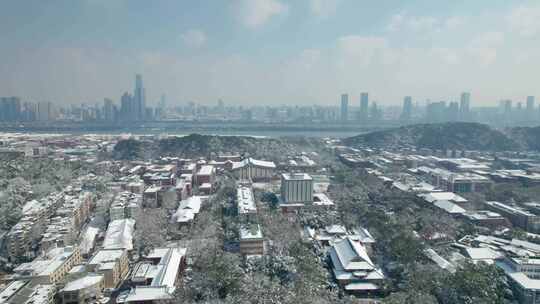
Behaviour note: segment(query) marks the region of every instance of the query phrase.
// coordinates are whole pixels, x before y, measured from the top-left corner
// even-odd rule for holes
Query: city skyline
[[[408,98],[417,105],[424,106],[428,106],[429,104],[442,102],[447,103],[458,103],[460,109],[480,108],[485,107],[500,107],[501,103],[514,102],[518,105],[522,105],[528,110],[535,108],[535,95],[529,95],[519,96],[516,100],[507,98],[500,98],[488,104],[479,104],[473,97],[471,100],[471,91],[466,92],[462,91],[446,98],[438,99],[433,99],[429,98],[422,100],[415,98],[415,96],[407,95],[401,96],[397,102],[387,103],[381,103],[379,100],[370,98],[370,92],[361,92],[355,95],[347,93],[350,91],[344,91],[340,96],[338,103],[335,98],[331,102],[322,104],[314,103],[292,104],[298,106],[334,106],[342,108],[345,97],[346,110],[339,115],[345,114],[350,120],[348,108],[359,108],[356,119],[365,119],[369,114],[369,106],[375,104],[381,107],[395,107],[399,106],[403,107],[403,98]],[[165,103],[166,94],[160,94],[158,99],[148,102],[146,95],[146,87],[143,86],[142,74],[138,73],[134,75],[135,79],[134,86],[132,85],[133,94],[128,93],[131,88],[120,88],[118,89],[121,94],[117,94],[118,98],[113,98],[105,96],[97,100],[91,101],[76,101],[67,104],[63,104],[48,100],[31,100],[19,95],[10,96],[5,98],[16,98],[23,102],[40,103],[53,103],[54,105],[63,107],[98,104],[110,102],[120,108],[135,107],[132,109],[127,109],[128,112],[134,111],[136,114],[128,114],[133,117],[139,117],[135,120],[141,120],[145,115],[144,111],[147,107],[158,108],[165,108],[166,102]],[[205,103],[190,100],[186,100],[182,102],[175,102],[167,105],[171,107],[193,104],[204,106],[224,105],[224,100],[220,97],[219,99]],[[230,102],[228,104],[234,106],[292,106],[286,102],[271,104],[260,103],[243,105],[245,104]],[[349,105],[349,97],[358,100],[357,104],[353,103]]]
[[[149,105],[156,103],[162,94],[166,94],[170,104],[191,101],[203,104],[213,104],[220,99],[236,104],[309,104],[334,105],[339,92],[349,92],[354,107],[361,92],[370,92],[370,100],[382,105],[400,105],[404,96],[415,96],[415,100],[459,100],[458,92],[469,91],[474,95],[471,102],[478,106],[493,105],[504,99],[525,102],[524,96],[539,95],[534,68],[540,64],[538,37],[540,30],[540,6],[532,1],[457,1],[447,2],[397,1],[385,0],[375,5],[343,0],[318,1],[314,0],[297,1],[269,0],[213,2],[203,1],[196,6],[180,1],[159,1],[150,5],[142,1],[106,1],[98,0],[41,2],[27,0],[6,3],[0,15],[3,25],[0,32],[7,42],[0,52],[0,68],[5,71],[0,78],[0,96],[20,96],[25,100],[54,102],[62,105],[98,101],[108,98],[119,101],[118,91],[132,86],[131,74],[145,75]]]

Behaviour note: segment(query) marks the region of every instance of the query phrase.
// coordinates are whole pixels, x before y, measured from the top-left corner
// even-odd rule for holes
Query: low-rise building
[[[154,185],[163,186],[172,186],[176,184],[176,174],[177,170],[176,165],[172,164],[162,165],[158,165],[154,164],[146,167],[144,175],[142,177],[145,183]]]
[[[265,251],[263,234],[260,225],[252,225],[248,226],[242,226],[239,233],[240,237],[240,253],[246,256],[263,255]]]
[[[246,158],[241,161],[237,162],[233,162],[232,166],[232,170],[237,179],[242,180],[247,180],[256,182],[265,181],[269,181],[273,177],[275,173],[276,167],[275,163],[270,161],[257,160],[252,158]]]
[[[490,179],[484,176],[478,174],[467,172],[462,172],[458,173],[438,168],[418,167],[417,172],[424,176],[430,184],[445,191],[461,193],[474,192],[478,192],[488,189],[493,185]]]
[[[189,226],[194,220],[196,216],[200,211],[201,206],[203,202],[204,197],[200,196],[193,196],[186,199],[180,202],[177,210],[171,218],[171,223],[173,230],[177,229],[181,229],[182,227]]]
[[[436,207],[451,215],[458,216],[465,214],[466,210],[457,204],[467,203],[466,199],[454,193],[450,192],[432,192],[428,193],[419,194],[416,196],[423,198],[427,202],[432,204]]]
[[[479,210],[467,212],[463,214],[464,218],[476,225],[490,227],[495,228],[493,227],[503,226],[507,225],[507,220],[499,213],[487,210]]]
[[[151,186],[146,189],[143,194],[143,206],[147,208],[156,208],[160,207],[159,203],[158,196],[159,191],[161,191],[161,186]]]
[[[492,201],[490,202],[485,202],[486,207],[491,210],[500,214],[507,218],[514,226],[518,227],[530,232],[540,232],[540,216],[534,214],[530,212],[525,209],[518,206],[512,206],[508,204],[504,204],[499,202]]]
[[[140,212],[141,207],[142,203],[142,195],[130,192],[125,191],[117,194],[110,206],[109,211],[109,216],[111,221],[127,218],[131,218],[136,220]]]
[[[338,284],[348,292],[355,293],[372,293],[377,291],[381,288],[381,284],[385,277],[381,269],[376,266],[370,258],[364,245],[347,237],[340,241],[336,241],[329,251],[333,272]]]
[[[198,188],[198,193],[201,195],[209,195],[213,193],[214,191],[214,186],[210,183],[202,183]]]
[[[82,261],[82,257],[79,248],[75,246],[76,247],[71,247],[55,248],[46,253],[45,255],[37,258],[31,262],[22,264],[15,268],[14,270],[16,277],[23,279],[29,279],[36,283],[45,284],[56,284],[62,281],[63,279],[74,266],[80,264]]]
[[[149,262],[145,263],[140,263],[134,270],[132,274],[132,281],[137,285],[127,293],[120,295],[116,302],[133,303],[166,303],[173,300],[176,288],[180,283],[180,279],[184,272],[186,265],[186,248],[156,248],[148,256]],[[156,265],[153,261],[158,261]]]
[[[100,228],[91,226],[89,225],[83,232],[81,235],[81,238],[79,247],[81,251],[82,256],[85,258],[89,257],[89,256],[94,250],[97,243],[97,239],[99,234],[100,234],[101,230]]]
[[[103,248],[108,249],[125,249],[129,251],[133,250],[133,235],[135,224],[135,220],[131,219],[123,219],[121,220],[115,220],[110,222],[103,243]]]
[[[183,200],[192,195],[192,177],[191,175],[187,176],[186,175],[182,175],[177,181],[177,183],[175,187],[177,194],[177,199],[179,200]]]
[[[199,170],[196,175],[197,185],[200,186],[206,183],[208,183],[212,185],[214,184],[216,171],[214,166],[208,165],[203,165]]]
[[[100,274],[90,274],[67,283],[59,292],[62,304],[84,304],[97,303],[98,299],[102,298],[104,286],[104,276]]]
[[[244,185],[240,185],[237,189],[236,202],[237,200],[238,214],[240,216],[252,216],[257,214],[257,209],[254,198],[252,189],[249,187]]]
[[[503,270],[508,278],[515,295],[519,301],[519,303],[528,304],[536,304],[540,303],[540,259],[536,257],[537,258],[508,258],[496,262],[496,265]]]
[[[56,292],[55,286],[51,284],[37,284],[27,280],[18,280],[10,283],[2,290],[0,292],[0,303],[15,304],[51,304],[55,303],[54,300],[55,290]]]
[[[89,271],[104,275],[103,284],[104,288],[116,288],[120,282],[124,279],[129,271],[129,261],[127,251],[123,249],[102,249],[95,254],[88,262],[87,267]]]

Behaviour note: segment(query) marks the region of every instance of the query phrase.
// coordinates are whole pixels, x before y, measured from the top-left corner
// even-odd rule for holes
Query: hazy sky
[[[142,73],[150,105],[165,92],[169,103],[191,101],[212,104],[221,98],[227,103],[250,104],[338,104],[340,93],[349,92],[352,105],[357,105],[359,92],[368,91],[373,99],[385,104],[400,104],[404,95],[411,95],[418,101],[457,99],[460,91],[471,91],[473,105],[495,104],[500,99],[524,100],[526,95],[540,95],[540,1],[476,0],[292,0],[46,0],[5,0],[0,6],[0,96],[18,96],[35,101],[48,100],[64,103],[96,102],[108,96],[117,102],[123,91],[133,91],[135,73]]]

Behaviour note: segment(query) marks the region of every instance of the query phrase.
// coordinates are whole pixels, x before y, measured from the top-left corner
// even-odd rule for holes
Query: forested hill
[[[448,123],[426,124],[418,124],[364,134],[347,138],[342,141],[344,145],[355,146],[386,147],[407,145],[419,148],[442,149],[477,150],[496,151],[525,149],[540,150],[540,127],[534,128],[516,128],[500,131],[492,128],[487,125],[476,123],[454,122]]]
[[[540,126],[535,127],[518,127],[507,130],[506,132],[510,138],[519,143],[521,147],[525,147],[529,149],[529,150],[533,150],[540,151]]]
[[[153,141],[142,141],[131,139],[119,141],[115,147],[113,153],[114,159],[123,159],[128,160],[153,158],[159,156],[174,156],[190,158],[204,156],[208,156],[212,153],[226,152],[237,153],[248,153],[252,155],[266,156],[269,158],[274,158],[271,156],[281,155],[290,147],[284,142],[278,139],[247,137],[249,136],[216,136],[208,135],[193,134],[183,137],[174,137]]]

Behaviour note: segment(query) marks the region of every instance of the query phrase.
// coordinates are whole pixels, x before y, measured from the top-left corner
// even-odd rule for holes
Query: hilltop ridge
[[[343,139],[341,143],[351,146],[368,146],[375,147],[408,146],[419,148],[442,149],[450,149],[492,151],[517,150],[517,149],[532,150],[540,150],[540,127],[530,128],[512,128],[504,130],[494,129],[487,125],[478,123],[462,122],[449,122],[445,123],[423,124],[411,125],[363,134]]]

